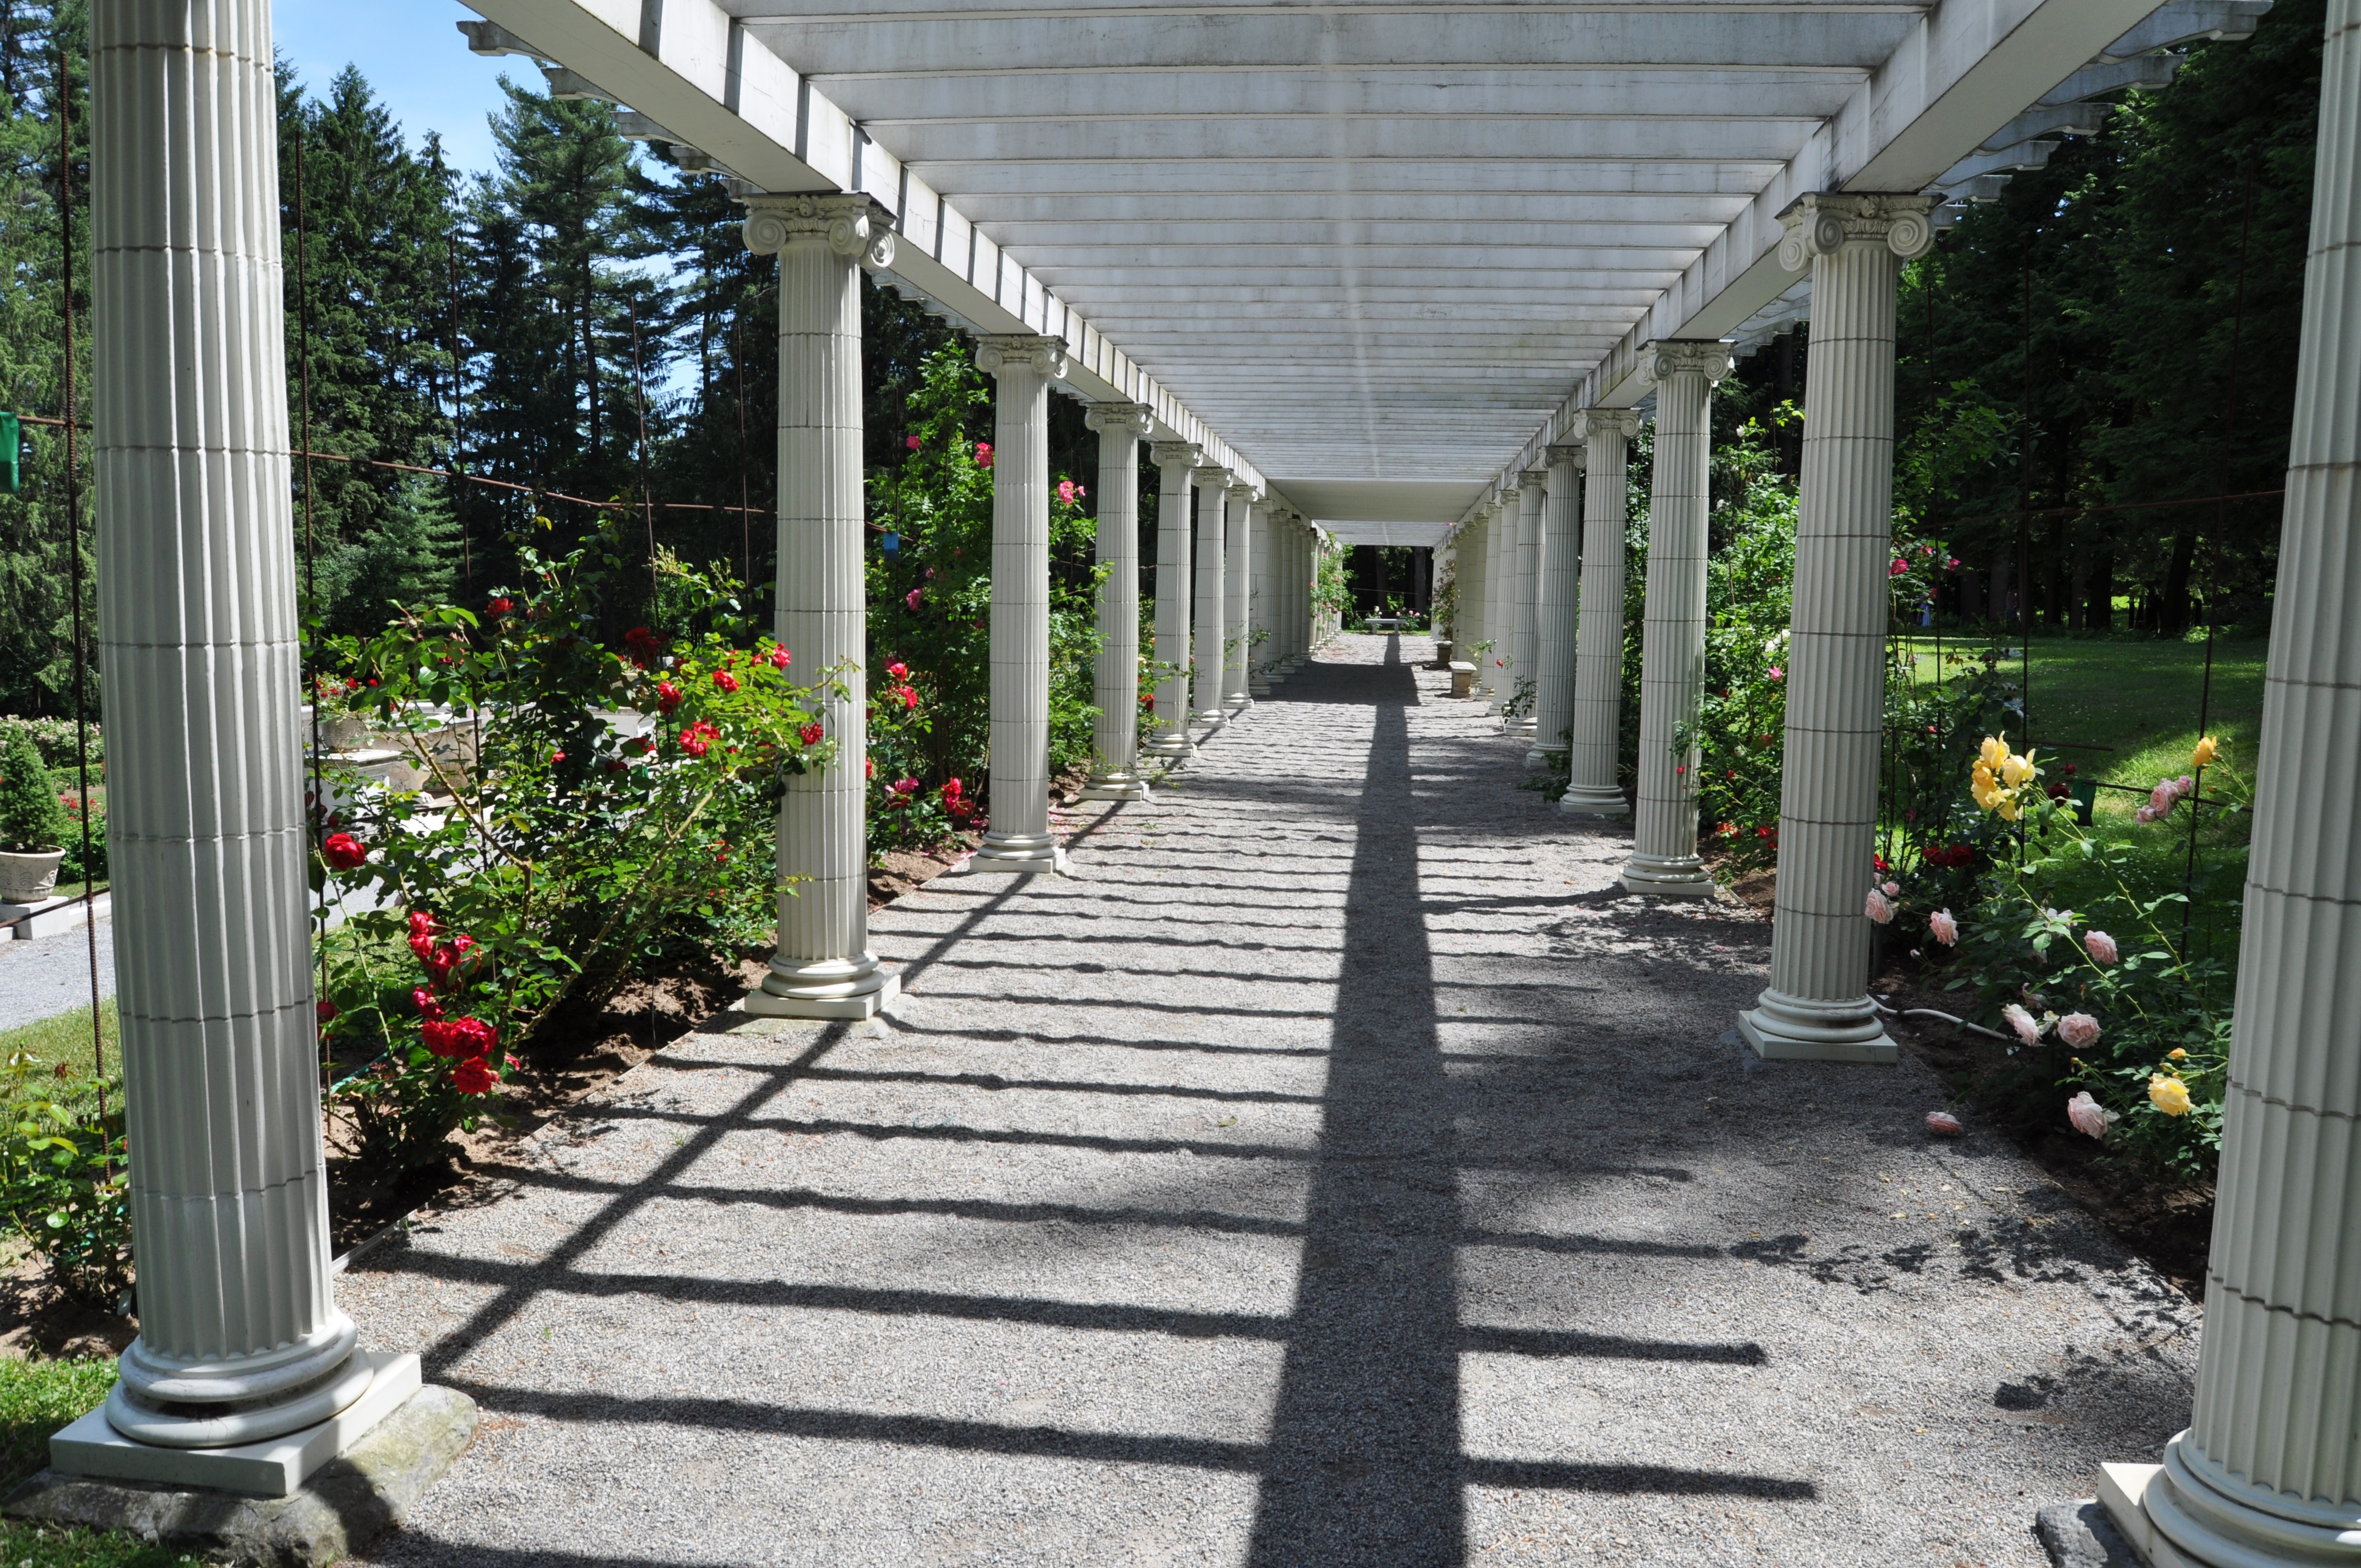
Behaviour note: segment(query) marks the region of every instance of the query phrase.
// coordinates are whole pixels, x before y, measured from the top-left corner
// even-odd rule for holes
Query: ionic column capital
[[[1882,245],[1904,261],[1924,254],[1932,245],[1933,232],[1928,217],[1934,199],[1924,195],[1877,192],[1846,193],[1806,193],[1780,214],[1786,230],[1778,248],[1779,262],[1789,271],[1802,271],[1815,257],[1834,254],[1848,245]]]
[[[1261,486],[1234,476],[1229,482],[1229,490],[1233,500],[1242,500],[1250,505],[1263,501],[1266,493]]]
[[[1164,468],[1180,467],[1193,470],[1203,465],[1203,452],[1201,446],[1191,442],[1155,442],[1151,446],[1151,458],[1156,465]]]
[[[1049,379],[1062,379],[1069,370],[1068,346],[1063,339],[1032,334],[990,335],[978,339],[974,364],[984,373],[996,376],[1005,368],[1028,368],[1035,374]]]
[[[871,198],[862,194],[751,194],[741,199],[748,212],[741,226],[747,247],[757,254],[775,254],[798,242],[825,243],[838,256],[860,258],[877,269],[890,267],[895,255],[895,235],[873,221]]]
[[[1522,471],[1520,477],[1523,488],[1545,488],[1549,478],[1548,469],[1544,466]]]
[[[1636,434],[1642,422],[1638,411],[1632,409],[1592,407],[1578,411],[1573,416],[1566,433],[1571,442],[1585,443],[1602,437],[1620,435],[1627,440]]]
[[[1562,465],[1579,469],[1587,467],[1587,447],[1586,443],[1577,441],[1549,444],[1545,453],[1548,462],[1553,467]]]
[[[1678,374],[1703,374],[1710,384],[1726,378],[1734,367],[1734,356],[1730,345],[1718,341],[1669,339],[1653,341],[1642,347],[1640,357],[1642,373],[1649,381],[1658,383]]]
[[[1086,428],[1102,434],[1119,438],[1127,435],[1136,442],[1148,436],[1152,430],[1152,414],[1146,407],[1134,403],[1111,401],[1093,404],[1086,410],[1084,418]]]
[[[1231,480],[1231,476],[1225,466],[1214,464],[1202,463],[1192,470],[1192,480],[1202,488],[1226,489]]]

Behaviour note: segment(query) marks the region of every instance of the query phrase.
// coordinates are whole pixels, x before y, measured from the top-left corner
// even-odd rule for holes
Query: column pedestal
[[[990,824],[983,843],[969,862],[970,872],[1063,872],[1066,861],[1049,825],[1049,535],[1047,431],[1049,384],[1067,372],[1066,347],[1060,339],[1035,336],[984,337],[977,345],[976,365],[996,378],[993,561],[991,593],[991,706]]]
[[[1705,652],[1709,401],[1711,388],[1731,367],[1730,350],[1720,343],[1663,339],[1642,350],[1642,362],[1657,385],[1657,399],[1642,676],[1642,704],[1637,769],[1639,802],[1632,854],[1622,874],[1623,885],[1631,892],[1676,896],[1708,896],[1714,885],[1697,854],[1697,745],[1676,745],[1675,736],[1697,707],[1702,686]]]
[[[2115,1522],[2163,1568],[2253,1568],[2258,1564],[2361,1565],[2361,1066],[2351,1021],[2361,1013],[2361,863],[2351,849],[2361,789],[2350,755],[2361,725],[2361,0],[2329,0],[2292,433],[2255,786],[2251,845],[2199,1371],[2189,1428],[2167,1443],[2158,1473],[2114,1467],[2101,1495]]]
[[[780,385],[814,389],[807,397],[780,400],[777,432],[777,578],[774,629],[778,641],[816,669],[842,668],[844,696],[823,700],[821,721],[838,744],[838,757],[825,770],[790,779],[778,817],[777,865],[782,877],[800,878],[793,893],[778,898],[779,938],[763,982],[741,1005],[756,1015],[836,1019],[873,1016],[898,992],[899,979],[872,953],[867,941],[865,587],[860,261],[864,256],[892,258],[893,236],[873,230],[865,196],[757,196],[750,199],[742,233],[751,250],[778,256]]]

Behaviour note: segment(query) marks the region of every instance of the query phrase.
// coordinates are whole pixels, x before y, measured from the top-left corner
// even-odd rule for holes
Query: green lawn
[[[84,1108],[94,1099],[93,1058],[90,1006],[85,1005],[70,1012],[0,1032],[0,1065],[12,1061],[21,1053],[28,1060],[27,1076],[38,1080],[37,1092],[63,1103]],[[109,997],[102,1008],[107,1077],[120,1078],[119,1032],[115,1003]]]
[[[108,1357],[24,1362],[0,1358],[0,1494],[11,1489],[46,1464],[49,1434],[100,1403],[115,1379],[115,1365]],[[199,1561],[186,1554],[141,1544],[128,1537],[76,1530],[65,1531],[13,1521],[0,1521],[0,1563],[16,1568],[189,1568]]]

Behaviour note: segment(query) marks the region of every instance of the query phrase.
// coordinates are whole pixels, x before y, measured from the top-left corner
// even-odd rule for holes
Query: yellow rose
[[[1997,795],[1997,812],[2004,821],[2014,823],[2019,819],[2020,812],[2018,798],[2014,791],[2002,793]]]
[[[2010,754],[2004,738],[1996,737],[1987,737],[1982,742],[1979,754],[1980,762],[1987,768],[1997,770]]]
[[[2215,740],[2210,736],[2200,739],[2192,753],[2192,768],[2201,769],[2213,763],[2219,756],[2219,747]]]
[[[1980,780],[1972,786],[1971,794],[1980,809],[1990,811],[1993,809],[1999,795],[1999,791],[1988,777]]]
[[[2176,1061],[2186,1060],[2187,1053],[2183,1048],[2175,1048],[2168,1053],[2169,1059]]]
[[[2004,760],[2000,769],[2001,776],[2004,783],[2012,788],[2021,785],[2033,776],[2034,770],[2030,756],[2012,755]]]
[[[2180,1116],[2187,1113],[2191,1108],[2191,1100],[2185,1084],[2176,1078],[2158,1074],[2152,1075],[2148,1092],[2150,1100],[2160,1112],[2168,1115]]]

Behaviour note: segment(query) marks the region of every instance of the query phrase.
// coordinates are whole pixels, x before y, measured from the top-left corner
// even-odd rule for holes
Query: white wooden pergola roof
[[[2144,54],[2195,37],[2250,31],[2265,0],[1347,0],[1212,5],[1160,0],[468,0],[494,27],[473,29],[475,48],[533,54],[564,68],[553,80],[637,110],[641,133],[694,149],[764,190],[865,190],[895,216],[895,281],[977,330],[1052,332],[1073,345],[1079,395],[1147,401],[1167,427],[1350,541],[1430,543],[1540,452],[1576,407],[1637,401],[1636,350],[1654,337],[1745,338],[1804,308],[1775,257],[1780,212],[1807,191],[1872,190],[1988,195],[1994,177],[2043,161],[2058,136],[2096,126],[2087,95],[2159,76]]]

